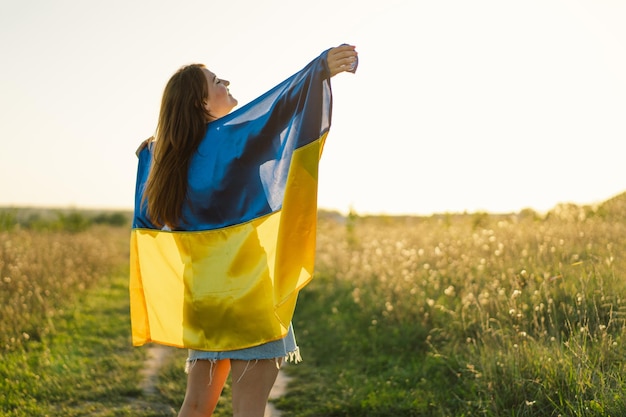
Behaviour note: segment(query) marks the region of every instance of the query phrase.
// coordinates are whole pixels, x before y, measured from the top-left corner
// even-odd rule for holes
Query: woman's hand
[[[355,49],[355,46],[344,44],[343,45],[330,49],[327,56],[328,65],[330,72],[330,76],[332,77],[341,72],[347,71],[354,72],[356,69],[358,54]]]
[[[136,155],[139,156],[140,152],[151,142],[154,141],[154,136],[152,136],[141,143],[141,144],[136,151]]]

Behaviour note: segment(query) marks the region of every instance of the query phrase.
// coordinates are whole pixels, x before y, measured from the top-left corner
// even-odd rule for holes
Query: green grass
[[[143,367],[146,350],[132,347],[130,341],[129,314],[127,276],[118,274],[84,294],[74,306],[67,306],[65,312],[55,318],[55,333],[37,342],[27,343],[23,349],[4,353],[0,365],[1,416],[13,417],[52,416],[164,416],[175,416],[174,404],[163,402],[161,398],[144,397],[139,387],[142,377],[140,371]]]
[[[303,350],[304,363],[286,368],[287,373],[296,378],[288,390],[288,395],[278,401],[278,406],[285,411],[285,416],[403,416],[430,415],[436,404],[453,403],[456,399],[449,397],[451,385],[458,384],[454,363],[440,355],[428,355],[427,334],[426,328],[408,323],[388,327],[360,314],[351,301],[351,288],[321,277],[301,294],[295,324],[299,342]]]

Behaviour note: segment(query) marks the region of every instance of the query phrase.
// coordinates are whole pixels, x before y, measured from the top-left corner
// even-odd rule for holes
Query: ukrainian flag
[[[298,293],[312,278],[316,237],[318,165],[325,139],[331,124],[332,97],[326,51],[300,71],[249,104],[208,125],[207,133],[190,164],[188,199],[183,208],[183,220],[180,227],[171,231],[161,230],[152,224],[142,203],[143,192],[152,160],[151,146],[144,147],[139,154],[131,248],[130,292],[133,345],[141,345],[151,342],[200,350],[232,350],[254,346],[284,337],[291,321]]]

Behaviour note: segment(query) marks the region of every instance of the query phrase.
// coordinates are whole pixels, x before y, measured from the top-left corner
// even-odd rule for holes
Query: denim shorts
[[[287,335],[284,338],[248,348],[228,351],[203,351],[190,349],[187,361],[187,366],[198,360],[206,360],[215,361],[223,359],[244,360],[254,360],[283,358],[287,361],[297,363],[302,360],[300,355],[292,325],[290,324]]]

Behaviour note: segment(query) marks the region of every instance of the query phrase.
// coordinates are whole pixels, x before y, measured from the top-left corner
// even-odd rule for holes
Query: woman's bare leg
[[[230,370],[230,361],[227,359],[214,362],[207,360],[198,360],[189,368],[187,387],[184,401],[178,416],[181,417],[207,417],[211,416],[217,404]]]
[[[233,413],[234,417],[263,417],[270,392],[275,382],[282,359],[249,360],[231,360],[231,368]]]

